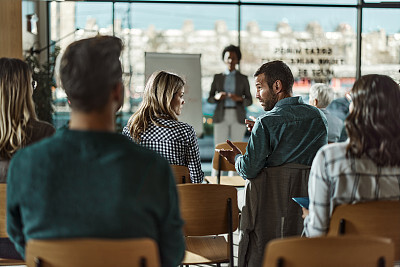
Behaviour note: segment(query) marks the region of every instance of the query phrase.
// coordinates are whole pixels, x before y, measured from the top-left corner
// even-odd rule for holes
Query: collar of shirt
[[[329,114],[330,112],[325,108],[320,108],[321,111],[325,114]]]
[[[224,73],[224,74],[228,76],[229,75],[233,76],[234,75],[236,74],[236,70],[233,70],[231,73],[227,68]]]
[[[305,104],[304,103],[301,96],[297,96],[295,97],[288,97],[281,100],[276,103],[275,107],[279,107],[285,105],[301,104]]]

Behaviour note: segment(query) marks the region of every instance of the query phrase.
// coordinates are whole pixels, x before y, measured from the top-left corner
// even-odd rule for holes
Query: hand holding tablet
[[[296,202],[302,207],[307,209],[308,211],[309,207],[309,197],[298,197],[294,198],[291,198]]]

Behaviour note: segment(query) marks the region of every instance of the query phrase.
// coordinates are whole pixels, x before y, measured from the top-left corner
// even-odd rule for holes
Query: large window
[[[334,88],[337,97],[342,97],[345,92],[350,89],[358,73],[357,67],[357,14],[358,0],[289,0],[282,3],[278,0],[265,1],[253,0],[243,0],[240,4],[235,1],[223,2],[218,0],[205,3],[186,3],[182,0],[171,3],[155,3],[150,0],[145,2],[97,2],[50,2],[50,24],[51,38],[63,49],[74,40],[99,34],[116,35],[124,41],[125,49],[121,58],[123,63],[126,94],[124,113],[131,114],[140,102],[145,83],[144,70],[144,52],[190,53],[201,54],[202,76],[203,113],[209,116],[213,109],[205,102],[214,74],[224,71],[225,67],[221,59],[222,49],[228,44],[240,45],[243,56],[240,71],[249,76],[253,97],[255,93],[252,75],[263,62],[277,59],[282,60],[289,64],[295,77],[295,94],[306,96],[311,85],[316,82],[328,83]],[[361,3],[363,17],[362,26],[361,73],[384,73],[399,81],[400,57],[400,24],[396,22],[400,16],[400,7],[395,4],[390,8],[381,8],[380,3]],[[65,102],[60,101],[56,111],[67,109]],[[255,104],[249,110],[256,113],[261,109]],[[71,31],[75,34],[66,37]]]

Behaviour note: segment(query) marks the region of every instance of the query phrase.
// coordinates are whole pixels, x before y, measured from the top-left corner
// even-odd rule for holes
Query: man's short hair
[[[97,36],[97,37],[80,40],[73,43],[68,46],[61,60],[60,69],[61,82],[70,102],[72,109],[88,112],[101,109],[107,103],[110,93],[120,81],[122,83],[122,68],[119,58],[123,47],[122,42],[119,38],[110,36]]]
[[[313,85],[312,85],[309,91],[309,98],[310,100],[314,100],[314,99],[318,100],[318,107],[321,108],[326,108],[332,101],[334,97],[334,94],[333,89],[325,84],[321,83],[317,83]]]
[[[287,64],[282,61],[272,61],[262,65],[255,73],[254,76],[255,77],[259,76],[260,74],[264,74],[266,82],[271,90],[272,90],[273,85],[277,80],[281,81],[283,89],[285,93],[291,94],[294,82],[294,78],[292,73],[290,69]]]
[[[239,47],[238,46],[230,45],[226,47],[225,47],[222,53],[222,59],[224,62],[225,58],[225,54],[228,52],[234,52],[237,56],[239,62],[240,62],[242,55]]]

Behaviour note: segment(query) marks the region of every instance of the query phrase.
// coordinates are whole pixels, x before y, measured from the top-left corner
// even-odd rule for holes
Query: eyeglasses
[[[37,81],[33,80],[32,83],[32,87],[34,91],[37,87]]]

